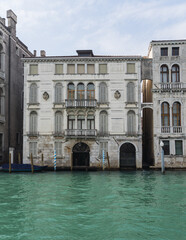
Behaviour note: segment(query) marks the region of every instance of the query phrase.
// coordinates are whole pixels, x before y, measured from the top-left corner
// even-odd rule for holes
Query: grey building
[[[23,118],[23,77],[24,67],[21,58],[33,56],[28,50],[27,46],[22,43],[16,35],[16,31],[17,17],[12,10],[7,10],[7,20],[8,24],[5,23],[5,18],[0,18],[0,164],[4,162],[8,161],[9,150],[13,150],[14,154],[12,154],[12,161],[16,162],[18,158],[18,153],[22,154],[22,140]]]

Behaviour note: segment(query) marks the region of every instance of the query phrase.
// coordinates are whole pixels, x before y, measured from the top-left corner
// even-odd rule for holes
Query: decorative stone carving
[[[114,96],[117,100],[118,99],[121,97],[121,93],[117,90],[114,94]]]
[[[47,101],[49,98],[49,94],[46,92],[44,92],[43,95],[43,99]]]

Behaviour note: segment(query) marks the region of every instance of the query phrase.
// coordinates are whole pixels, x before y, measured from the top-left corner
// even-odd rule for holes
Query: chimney
[[[9,27],[11,34],[16,36],[16,31],[17,17],[13,11],[12,10],[8,10],[7,13],[8,25],[8,29]]]
[[[42,57],[46,57],[46,53],[45,50],[41,50],[40,53],[41,58]]]
[[[34,57],[36,57],[37,53],[37,51],[35,49],[33,53]]]

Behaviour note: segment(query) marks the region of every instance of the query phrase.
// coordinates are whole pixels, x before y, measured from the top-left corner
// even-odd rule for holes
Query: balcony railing
[[[72,99],[66,99],[65,102],[65,106],[68,107],[84,107],[82,108],[87,107],[96,107],[97,105],[97,100],[93,99],[85,99],[81,100],[77,99],[70,100]]]
[[[165,126],[161,127],[161,132],[164,133],[182,133],[182,127],[180,126],[174,126],[172,127],[168,126]]]
[[[186,88],[186,85],[184,83],[178,82],[170,82],[166,83],[160,83],[160,89],[165,90],[177,90],[181,89]]]
[[[74,137],[72,136],[77,137],[87,137],[85,136],[91,137],[95,137],[97,134],[97,130],[95,129],[66,129],[65,132],[65,136]]]
[[[31,137],[38,137],[39,133],[34,131],[30,131],[29,133],[28,131],[28,136]]]
[[[55,137],[60,137],[64,136],[64,132],[62,131],[55,131],[54,134]]]

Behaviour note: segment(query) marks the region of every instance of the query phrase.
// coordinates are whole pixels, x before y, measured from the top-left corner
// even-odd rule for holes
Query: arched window
[[[73,113],[72,113],[68,115],[68,129],[75,129],[75,117]]]
[[[101,84],[100,82],[99,89],[99,102],[102,103],[106,103],[108,100],[108,91],[106,83],[102,82]]]
[[[2,88],[0,88],[0,115],[4,115],[4,99],[3,92]]]
[[[30,99],[30,103],[37,103],[37,85],[34,83],[33,82],[30,86],[30,97],[29,95]]]
[[[173,102],[172,111],[172,116],[173,126],[181,126],[181,104],[179,102],[175,102],[174,104]]]
[[[87,98],[88,100],[95,99],[95,87],[93,83],[89,83],[87,86]]]
[[[57,83],[55,86],[55,103],[62,103],[62,84],[61,83]]]
[[[134,87],[134,83],[130,82],[127,84],[127,102],[131,103],[135,101]]]
[[[168,83],[169,81],[169,71],[167,65],[162,65],[160,69],[160,81],[163,83]]]
[[[131,110],[127,113],[127,130],[128,134],[132,135],[130,134],[134,134],[136,133],[136,129],[135,116],[135,112]]]
[[[55,114],[55,133],[58,134],[62,133],[62,113],[59,111],[58,110]]]
[[[174,82],[180,82],[180,78],[179,67],[177,64],[174,64],[171,69],[171,81]]]
[[[33,134],[37,134],[37,113],[35,112],[31,112],[30,115],[30,133]]]
[[[73,100],[75,99],[75,87],[73,83],[69,83],[68,86],[68,99]]]
[[[163,102],[161,106],[161,125],[164,126],[170,126],[170,119],[169,104],[167,102]]]
[[[100,122],[99,127],[100,135],[107,135],[108,133],[108,115],[106,111],[101,111],[100,116],[100,120],[99,124]]]
[[[77,99],[80,100],[85,99],[85,88],[83,83],[79,83],[77,86]]]

